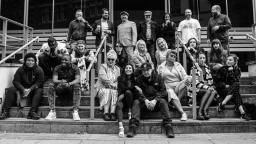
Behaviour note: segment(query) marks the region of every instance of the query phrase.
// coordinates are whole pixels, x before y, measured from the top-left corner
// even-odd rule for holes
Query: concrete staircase
[[[102,120],[102,114],[96,102],[95,107],[95,119],[93,120],[90,119],[90,95],[91,94],[87,93],[82,96],[81,103],[81,107],[79,113],[82,121],[77,122],[72,121],[72,100],[64,105],[66,106],[60,106],[63,105],[57,97],[57,107],[56,107],[58,119],[53,121],[47,121],[43,119],[47,115],[49,111],[48,106],[47,97],[43,97],[42,104],[39,108],[39,113],[42,118],[37,121],[31,120],[27,120],[26,116],[30,108],[27,107],[20,109],[16,107],[12,107],[10,111],[11,118],[6,120],[0,121],[0,131],[13,132],[21,132],[28,133],[26,132],[43,133],[90,133],[113,134],[117,133],[118,129],[117,122],[106,122]],[[247,132],[256,132],[256,121],[252,120],[248,122],[239,118],[239,116],[234,110],[234,105],[230,104],[231,105],[227,105],[226,109],[223,113],[218,113],[216,109],[216,105],[211,106],[209,110],[211,117],[210,121],[204,121],[192,120],[192,108],[188,106],[184,106],[184,111],[188,114],[189,120],[185,122],[179,121],[180,115],[177,111],[172,109],[171,113],[174,119],[173,122],[175,133],[220,133]],[[145,112],[144,116],[142,117],[141,126],[138,133],[142,133],[146,134],[151,133],[161,133],[164,131],[161,127],[161,116],[160,112]],[[256,104],[256,85],[250,85],[252,79],[246,78],[241,78],[241,87],[240,91],[244,102],[249,103]],[[127,131],[128,122],[126,113],[124,123]]]

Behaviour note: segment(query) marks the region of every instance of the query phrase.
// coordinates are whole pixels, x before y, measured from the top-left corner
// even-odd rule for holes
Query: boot
[[[130,126],[128,132],[127,133],[127,137],[130,138],[134,137],[134,136],[136,133],[136,126],[134,124]]]
[[[31,119],[36,120],[40,119],[40,116],[34,111],[36,110],[31,109],[28,114],[27,117],[27,119]]]
[[[171,125],[167,125],[166,127],[165,125],[166,136],[169,138],[174,138],[175,137],[172,126]]]
[[[9,118],[9,114],[8,110],[3,110],[1,115],[0,116],[0,120],[3,120]]]

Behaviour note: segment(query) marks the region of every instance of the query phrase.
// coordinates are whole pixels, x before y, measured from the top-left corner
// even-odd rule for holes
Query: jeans
[[[124,105],[128,107],[130,110],[132,107],[134,96],[131,90],[126,90],[124,95],[124,99],[121,101],[120,101],[117,103],[116,112],[118,120],[118,122],[122,122],[123,118],[123,109]]]
[[[72,95],[73,97],[73,109],[76,110],[78,109],[80,105],[81,93],[80,88],[80,84],[75,84],[71,86],[67,87],[60,84],[55,85],[54,83],[49,83],[48,98],[49,106],[51,110],[53,110],[55,109],[55,105],[56,95],[58,95],[61,99],[64,96],[68,96]]]
[[[134,53],[134,47],[132,46],[127,46],[122,48],[126,49],[125,50],[127,54],[128,58],[128,63],[132,63],[133,60],[132,60]]]
[[[160,98],[157,102],[154,109],[160,110],[162,116],[163,122],[163,126],[166,127],[171,126],[171,121],[172,123],[170,111],[169,110],[168,103],[165,99],[161,98]],[[132,110],[132,117],[130,121],[129,120],[129,124],[130,128],[132,126],[139,127],[141,113],[141,109],[147,109],[145,103],[138,100],[134,100]]]

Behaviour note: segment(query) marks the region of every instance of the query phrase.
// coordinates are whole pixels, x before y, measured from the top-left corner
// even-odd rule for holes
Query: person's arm
[[[196,87],[199,89],[203,89],[201,88],[206,89],[210,88],[209,87],[208,85],[205,85],[203,81],[200,81],[200,71],[196,69]]]
[[[16,72],[14,76],[13,84],[15,88],[17,88],[20,92],[24,92],[25,88],[24,87],[21,83],[22,79],[21,80],[22,75],[22,71],[21,73],[22,69],[20,67]]]
[[[211,27],[210,23],[211,19],[208,21],[207,32],[207,42],[210,43],[211,35]]]
[[[93,23],[92,27],[93,29],[92,34],[96,36],[98,33],[99,35],[99,30],[98,32],[97,27],[98,23],[97,25],[97,20]]]
[[[157,76],[158,82],[159,84],[157,94],[156,92],[156,97],[154,98],[157,102],[159,99],[159,98],[163,98],[167,96],[167,93],[163,78],[159,75]]]
[[[196,23],[197,27],[197,30],[196,28],[197,33],[197,37],[199,42],[201,42],[201,26],[198,20],[196,21],[197,25]]]
[[[93,51],[91,50],[89,50],[89,52],[88,59],[87,59],[90,63],[93,59],[95,64],[97,62],[97,58],[95,56]]]
[[[108,85],[112,84],[111,80],[105,76],[107,76],[107,75],[106,71],[103,65],[104,64],[102,64],[99,69],[99,77],[101,80],[103,84],[107,84]]]
[[[38,69],[37,73],[37,77],[36,75],[37,79],[35,82],[30,88],[32,90],[39,88],[43,86],[44,77],[44,73],[41,67],[38,66],[37,71]]]
[[[133,21],[132,24],[132,46],[135,46],[137,41],[137,28],[135,23]]]
[[[53,83],[60,84],[61,83],[65,83],[68,81],[64,80],[59,80],[58,77],[58,71],[59,67],[58,66],[54,68],[53,74],[53,78],[51,79],[53,79]]]
[[[155,57],[157,62],[157,66],[159,66],[161,64],[160,61],[160,56],[158,51],[155,52]]]
[[[79,84],[80,82],[80,72],[78,68],[79,67],[75,67],[75,79],[72,81],[67,83],[69,84],[67,85],[71,85],[70,86],[75,84]]]
[[[117,30],[116,43],[118,46],[120,44],[120,40],[119,36],[120,34],[119,33],[120,29],[119,31],[119,27],[118,25]]]
[[[69,29],[67,39],[68,43],[71,39],[71,36],[73,32],[73,29],[72,20],[69,25]]]
[[[225,16],[224,19],[224,24],[223,25],[219,25],[219,29],[222,30],[227,30],[231,28],[232,27],[231,22],[228,16]]]

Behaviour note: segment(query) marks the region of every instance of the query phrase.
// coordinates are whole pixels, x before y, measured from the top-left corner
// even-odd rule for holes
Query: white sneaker
[[[119,137],[123,138],[124,136],[124,127],[119,127],[119,134],[118,132]]]
[[[183,121],[187,121],[188,117],[187,119],[187,114],[184,112],[182,115],[180,120]]]
[[[50,111],[46,118],[44,119],[48,120],[52,120],[56,119],[56,112],[52,110],[50,110]]]
[[[73,120],[76,121],[80,121],[80,119],[79,115],[78,110],[74,110],[73,115]]]

